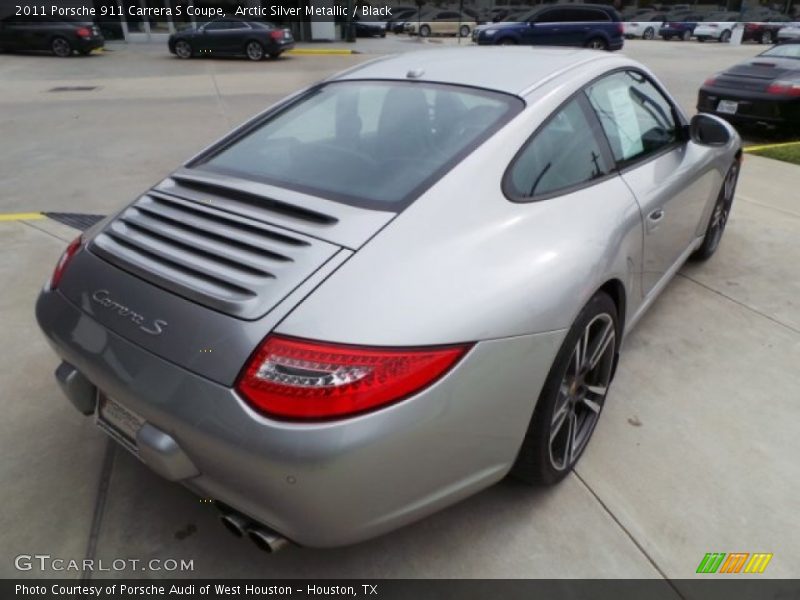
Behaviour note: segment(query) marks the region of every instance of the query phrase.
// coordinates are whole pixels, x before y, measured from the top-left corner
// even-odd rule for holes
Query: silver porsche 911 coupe
[[[289,541],[314,548],[344,545],[382,534],[447,506],[510,475],[528,482],[551,485],[567,475],[585,449],[601,413],[624,337],[687,258],[706,259],[717,249],[732,203],[741,157],[740,139],[727,123],[707,114],[689,119],[650,71],[624,56],[587,50],[544,48],[471,48],[410,53],[366,63],[284,99],[203,151],[123,209],[69,244],[37,301],[37,321],[62,361],[56,379],[76,407],[155,472],[216,500],[229,529],[272,551]]]

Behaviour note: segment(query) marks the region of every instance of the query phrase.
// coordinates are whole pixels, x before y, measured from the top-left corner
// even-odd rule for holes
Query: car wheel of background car
[[[460,27],[459,32],[460,37],[468,37],[470,34],[470,29],[468,26],[464,25]]]
[[[68,40],[62,37],[57,37],[52,40],[50,45],[52,53],[56,56],[62,58],[71,56],[73,52],[72,47]]]
[[[739,171],[739,163],[735,162],[728,171],[724,180],[711,216],[702,244],[691,256],[692,260],[701,261],[710,258],[718,247],[728,220],[734,197]]]
[[[249,59],[254,61],[258,61],[262,60],[265,54],[264,48],[259,42],[255,41],[251,41],[246,44],[245,50],[246,54]]]
[[[690,41],[691,37],[691,31],[687,30],[686,30],[682,33],[681,37],[682,41]]]
[[[499,46],[500,45],[515,45],[518,43],[512,38],[510,38],[506,37],[501,39],[497,42]]]
[[[654,38],[655,32],[653,28],[651,27],[647,27],[649,28],[646,28],[642,35],[643,39],[647,40],[651,40]]]
[[[562,480],[577,462],[590,439],[602,409],[613,372],[618,336],[618,319],[616,306],[608,294],[598,291],[583,308],[569,331],[555,359],[541,392],[530,424],[516,461],[511,471],[511,475],[528,483],[550,485]]]
[[[188,41],[182,40],[178,40],[175,45],[175,52],[178,57],[182,59],[187,59],[192,57],[193,51],[191,46]]]
[[[726,30],[724,30],[721,34],[719,39],[720,43],[728,43],[730,39],[731,35],[730,31]]]
[[[764,31],[761,35],[759,41],[762,44],[771,44],[773,43],[772,34],[768,31]]]
[[[430,27],[426,25],[422,25],[419,30],[419,35],[422,37],[429,37],[431,33],[431,31]]]
[[[603,50],[607,49],[608,45],[606,41],[602,38],[592,38],[586,42],[586,47],[589,48]]]

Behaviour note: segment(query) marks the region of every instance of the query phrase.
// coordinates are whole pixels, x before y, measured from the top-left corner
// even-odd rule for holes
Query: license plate
[[[109,435],[130,451],[138,455],[138,449],[136,445],[136,433],[146,421],[134,412],[112,399],[102,392],[98,391],[96,424]]]
[[[734,114],[737,112],[738,104],[737,102],[728,100],[720,100],[717,107],[717,112],[724,114]]]

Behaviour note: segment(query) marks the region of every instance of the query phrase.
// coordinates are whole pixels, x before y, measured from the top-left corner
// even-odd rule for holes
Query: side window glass
[[[652,154],[671,144],[677,140],[677,128],[672,111],[672,106],[660,91],[642,74],[634,71],[622,71],[604,78],[588,88],[587,94],[611,146],[614,157],[617,162],[629,161]]]
[[[578,99],[574,99],[565,106],[540,129],[516,158],[506,179],[507,193],[515,198],[532,198],[587,182],[607,174],[611,171],[600,146],[599,140],[602,135],[594,119],[588,119]]]

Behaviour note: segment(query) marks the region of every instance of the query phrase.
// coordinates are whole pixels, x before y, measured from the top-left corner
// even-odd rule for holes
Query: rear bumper
[[[507,473],[517,454],[539,392],[565,332],[561,331],[479,343],[451,373],[418,395],[380,411],[342,421],[308,424],[274,421],[253,412],[233,390],[159,358],[106,329],[57,292],[44,292],[37,301],[36,316],[52,347],[69,365],[60,371],[76,370],[68,395],[82,412],[91,412],[95,386],[146,420],[156,438],[143,442],[149,450],[139,452],[141,460],[169,479],[181,481],[195,492],[225,503],[302,545],[316,547],[340,546],[370,538],[421,518],[494,483]],[[178,461],[150,452],[150,445],[177,456]]]
[[[701,88],[698,95],[697,111],[711,113],[733,123],[750,124],[760,123],[777,126],[783,124],[800,125],[800,98],[783,98],[762,93],[712,88]],[[717,108],[721,100],[731,100],[738,103],[737,111],[734,115],[717,112]]]
[[[88,39],[77,37],[74,43],[74,49],[79,51],[86,52],[104,47],[104,38],[101,36],[96,36]]]

